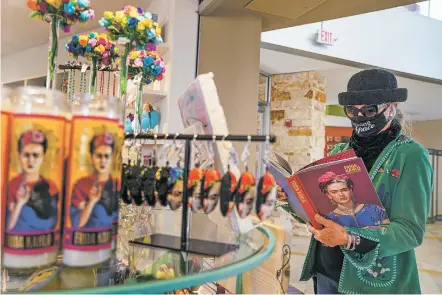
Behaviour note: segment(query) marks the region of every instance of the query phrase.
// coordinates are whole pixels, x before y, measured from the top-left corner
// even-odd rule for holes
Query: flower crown
[[[59,21],[61,28],[66,32],[70,32],[72,25],[78,22],[83,23],[87,22],[95,17],[95,13],[93,9],[91,9],[90,2],[89,0],[27,0],[27,6],[32,10],[30,17],[34,19],[45,19],[45,16],[55,15]]]
[[[103,133],[103,134],[96,136],[93,140],[93,144],[94,148],[96,148],[103,145],[109,146],[113,146],[115,142],[114,139],[113,135],[110,133]]]
[[[248,191],[254,187],[256,183],[256,180],[252,173],[248,171],[247,171],[243,173],[240,180],[240,185],[239,192],[242,193]]]
[[[46,139],[46,137],[42,131],[40,130],[29,130],[25,132],[22,135],[20,142],[22,146],[23,146],[34,143],[37,144],[43,144]]]
[[[333,172],[329,171],[322,175],[318,178],[318,183],[325,183],[336,180],[342,180],[346,181],[350,178],[345,174],[341,174],[339,175]]]
[[[265,194],[271,191],[276,185],[275,179],[274,178],[271,174],[270,172],[266,172],[263,177],[263,185],[261,189],[261,193],[264,194]]]
[[[221,177],[219,173],[219,172],[214,169],[210,169],[205,172],[205,179],[204,188],[207,189],[211,188],[217,183],[221,181]]]

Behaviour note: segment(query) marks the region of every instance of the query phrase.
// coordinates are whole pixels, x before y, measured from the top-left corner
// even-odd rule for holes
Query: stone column
[[[283,155],[290,163],[295,170],[299,169],[308,164],[323,157],[324,157],[325,135],[325,123],[324,125],[326,96],[325,92],[326,82],[318,72],[301,72],[296,73],[273,75],[271,79],[271,124],[270,131],[278,137],[277,143],[273,145],[273,151]]]

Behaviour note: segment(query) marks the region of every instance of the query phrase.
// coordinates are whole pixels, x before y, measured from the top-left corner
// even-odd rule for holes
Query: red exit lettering
[[[332,37],[332,33],[330,32],[325,31],[321,31],[321,41],[327,43],[332,43],[333,41]]]

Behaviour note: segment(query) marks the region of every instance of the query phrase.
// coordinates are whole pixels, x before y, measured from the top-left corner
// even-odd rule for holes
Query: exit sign
[[[329,45],[333,45],[334,43],[337,39],[333,34],[333,33],[328,31],[322,30],[318,30],[317,34],[316,35],[316,42],[322,44]]]

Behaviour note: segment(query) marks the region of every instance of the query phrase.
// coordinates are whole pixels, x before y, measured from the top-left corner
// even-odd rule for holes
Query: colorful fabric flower
[[[157,44],[162,43],[161,33],[161,29],[152,14],[144,12],[141,8],[130,5],[127,5],[121,10],[114,13],[107,11],[103,14],[103,16],[99,22],[99,24],[109,32],[110,38],[114,41],[121,37],[127,38],[129,41],[139,45],[145,46],[146,43],[150,43]]]
[[[398,178],[400,175],[400,171],[398,169],[395,169],[391,170],[391,175],[396,178]]]
[[[94,18],[96,13],[91,9],[89,0],[27,0],[27,5],[32,11],[30,15],[31,19],[45,19],[45,16],[56,16],[62,30],[66,32],[70,31],[72,25],[78,22],[84,23]]]
[[[72,36],[72,38],[68,44],[66,44],[65,49],[68,51],[69,55],[75,57],[73,58],[83,57],[89,60],[92,59],[96,59],[97,61],[107,65],[114,61],[119,57],[118,50],[115,43],[109,40],[108,36],[104,33],[99,34],[95,32],[93,32],[86,34],[76,34]]]

